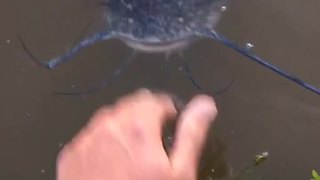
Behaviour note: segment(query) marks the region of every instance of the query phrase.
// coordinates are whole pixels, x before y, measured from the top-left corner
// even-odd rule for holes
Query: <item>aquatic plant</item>
[[[252,163],[245,167],[244,169],[240,170],[241,171],[230,179],[235,180],[252,179],[248,177],[253,173],[256,168],[260,166],[264,162],[268,159],[269,155],[269,153],[267,152],[263,152],[263,153],[256,155]]]
[[[318,173],[314,170],[312,170],[312,179],[310,180],[320,180],[320,177]]]

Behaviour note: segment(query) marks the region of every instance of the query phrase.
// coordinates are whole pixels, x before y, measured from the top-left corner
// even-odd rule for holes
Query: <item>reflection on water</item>
[[[95,32],[102,22],[96,21],[101,15],[101,11],[94,8],[91,2],[74,0],[66,1],[48,1],[32,0],[28,1],[14,0],[10,1],[0,0],[0,21],[1,25],[0,40],[0,77],[1,83],[0,138],[1,148],[0,179],[54,179],[55,169],[55,158],[62,144],[68,141],[87,121],[94,110],[105,103],[112,103],[115,98],[142,86],[166,90],[178,95],[186,101],[198,92],[179,69],[181,59],[174,55],[165,63],[163,55],[139,55],[130,68],[111,86],[96,94],[78,97],[52,96],[52,92],[65,89],[80,90],[93,85],[108,77],[112,72],[131,51],[121,42],[115,40],[101,43],[80,53],[73,62],[53,71],[43,70],[32,63],[17,40],[16,31],[22,35],[33,53],[40,58],[45,59],[65,51],[76,41],[89,22],[94,21],[87,32]],[[235,83],[224,93],[215,97],[219,111],[219,116],[208,140],[210,153],[205,153],[201,173],[205,178],[210,172],[212,167],[223,176],[237,172],[248,164],[256,154],[266,151],[270,152],[270,158],[260,167],[254,171],[254,176],[263,179],[308,179],[312,169],[320,169],[319,136],[320,101],[319,97],[295,85],[213,41],[204,40],[196,43],[183,53],[182,61],[187,61],[194,77],[203,87],[212,92],[234,79]],[[224,13],[217,30],[239,43],[252,42],[256,53],[313,84],[320,85],[319,72],[319,38],[320,27],[318,22],[320,2],[307,0],[302,3],[298,0],[270,1],[245,0],[239,1],[234,0]]]

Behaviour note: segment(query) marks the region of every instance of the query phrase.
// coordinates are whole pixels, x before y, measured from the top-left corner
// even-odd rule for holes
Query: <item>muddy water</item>
[[[260,167],[255,170],[251,179],[309,179],[311,170],[316,169],[320,170],[320,147],[319,143],[320,131],[320,97],[305,90],[278,76],[221,45],[209,40],[204,40],[195,44],[180,57],[174,54],[167,62],[164,55],[139,55],[133,65],[111,86],[96,94],[85,96],[54,96],[51,92],[62,91],[82,90],[98,83],[110,75],[111,73],[131,51],[124,44],[115,40],[99,44],[80,53],[74,61],[53,71],[44,70],[33,64],[23,50],[17,39],[16,32],[22,36],[32,52],[42,59],[46,59],[64,51],[70,47],[86,33],[95,31],[103,23],[99,19],[101,11],[96,9],[93,2],[84,0],[54,1],[31,0],[27,2],[19,0],[0,0],[0,78],[1,82],[0,97],[1,106],[0,115],[0,179],[8,180],[29,179],[35,180],[54,179],[56,154],[64,143],[69,140],[87,121],[94,110],[103,104],[112,102],[116,98],[139,87],[149,87],[170,91],[186,101],[198,91],[187,79],[179,67],[184,60],[188,62],[195,79],[208,91],[214,93],[234,79],[233,85],[222,94],[215,97],[220,111],[219,118],[213,129],[209,139],[212,154],[207,152],[201,173],[206,174],[214,167],[216,177],[222,177],[228,174],[234,174],[250,163],[256,154],[268,151],[271,157]],[[240,43],[252,42],[255,46],[254,51],[272,62],[320,87],[319,58],[320,26],[318,22],[320,2],[310,0],[301,1],[293,0],[275,1],[245,0],[233,0],[216,30]]]

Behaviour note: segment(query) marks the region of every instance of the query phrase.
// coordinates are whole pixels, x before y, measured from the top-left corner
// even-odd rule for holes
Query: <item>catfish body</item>
[[[221,9],[224,5],[226,1],[216,0],[107,0],[103,3],[106,7],[108,26],[116,32],[116,36],[134,49],[146,52],[166,52],[187,47],[193,40],[196,40],[195,32],[205,28],[213,29],[220,19]]]

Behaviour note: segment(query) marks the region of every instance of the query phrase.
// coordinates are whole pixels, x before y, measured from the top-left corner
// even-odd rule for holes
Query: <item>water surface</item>
[[[111,103],[114,99],[139,87],[148,87],[167,90],[178,95],[186,101],[199,91],[188,81],[179,67],[184,60],[188,62],[194,76],[207,91],[215,92],[233,79],[235,83],[224,93],[216,98],[220,114],[218,120],[213,129],[214,134],[209,140],[220,147],[221,152],[215,158],[217,162],[228,162],[233,173],[249,164],[256,154],[266,151],[270,152],[270,159],[253,174],[261,179],[309,179],[312,168],[320,170],[320,147],[318,138],[320,137],[320,97],[296,85],[252,62],[229,49],[213,41],[205,40],[198,42],[184,52],[182,58],[174,54],[166,63],[164,55],[139,55],[127,72],[111,86],[98,93],[86,97],[62,96],[52,96],[52,92],[64,90],[81,90],[94,85],[109,76],[114,68],[121,64],[122,60],[130,54],[131,50],[118,40],[104,42],[87,49],[78,55],[75,60],[53,71],[44,70],[32,63],[17,40],[16,32],[19,32],[28,46],[39,58],[48,59],[68,49],[86,33],[95,32],[102,23],[99,18],[102,12],[94,7],[94,2],[70,0],[66,1],[14,0],[8,1],[0,0],[0,59],[1,101],[0,119],[0,179],[12,180],[25,179],[39,180],[46,179],[54,179],[56,156],[64,142],[68,141],[87,121],[95,109],[106,103]],[[297,0],[285,1],[233,0],[216,29],[239,43],[253,42],[255,46],[254,51],[281,67],[320,87],[319,58],[320,26],[318,22],[320,2],[312,0],[299,1]]]

